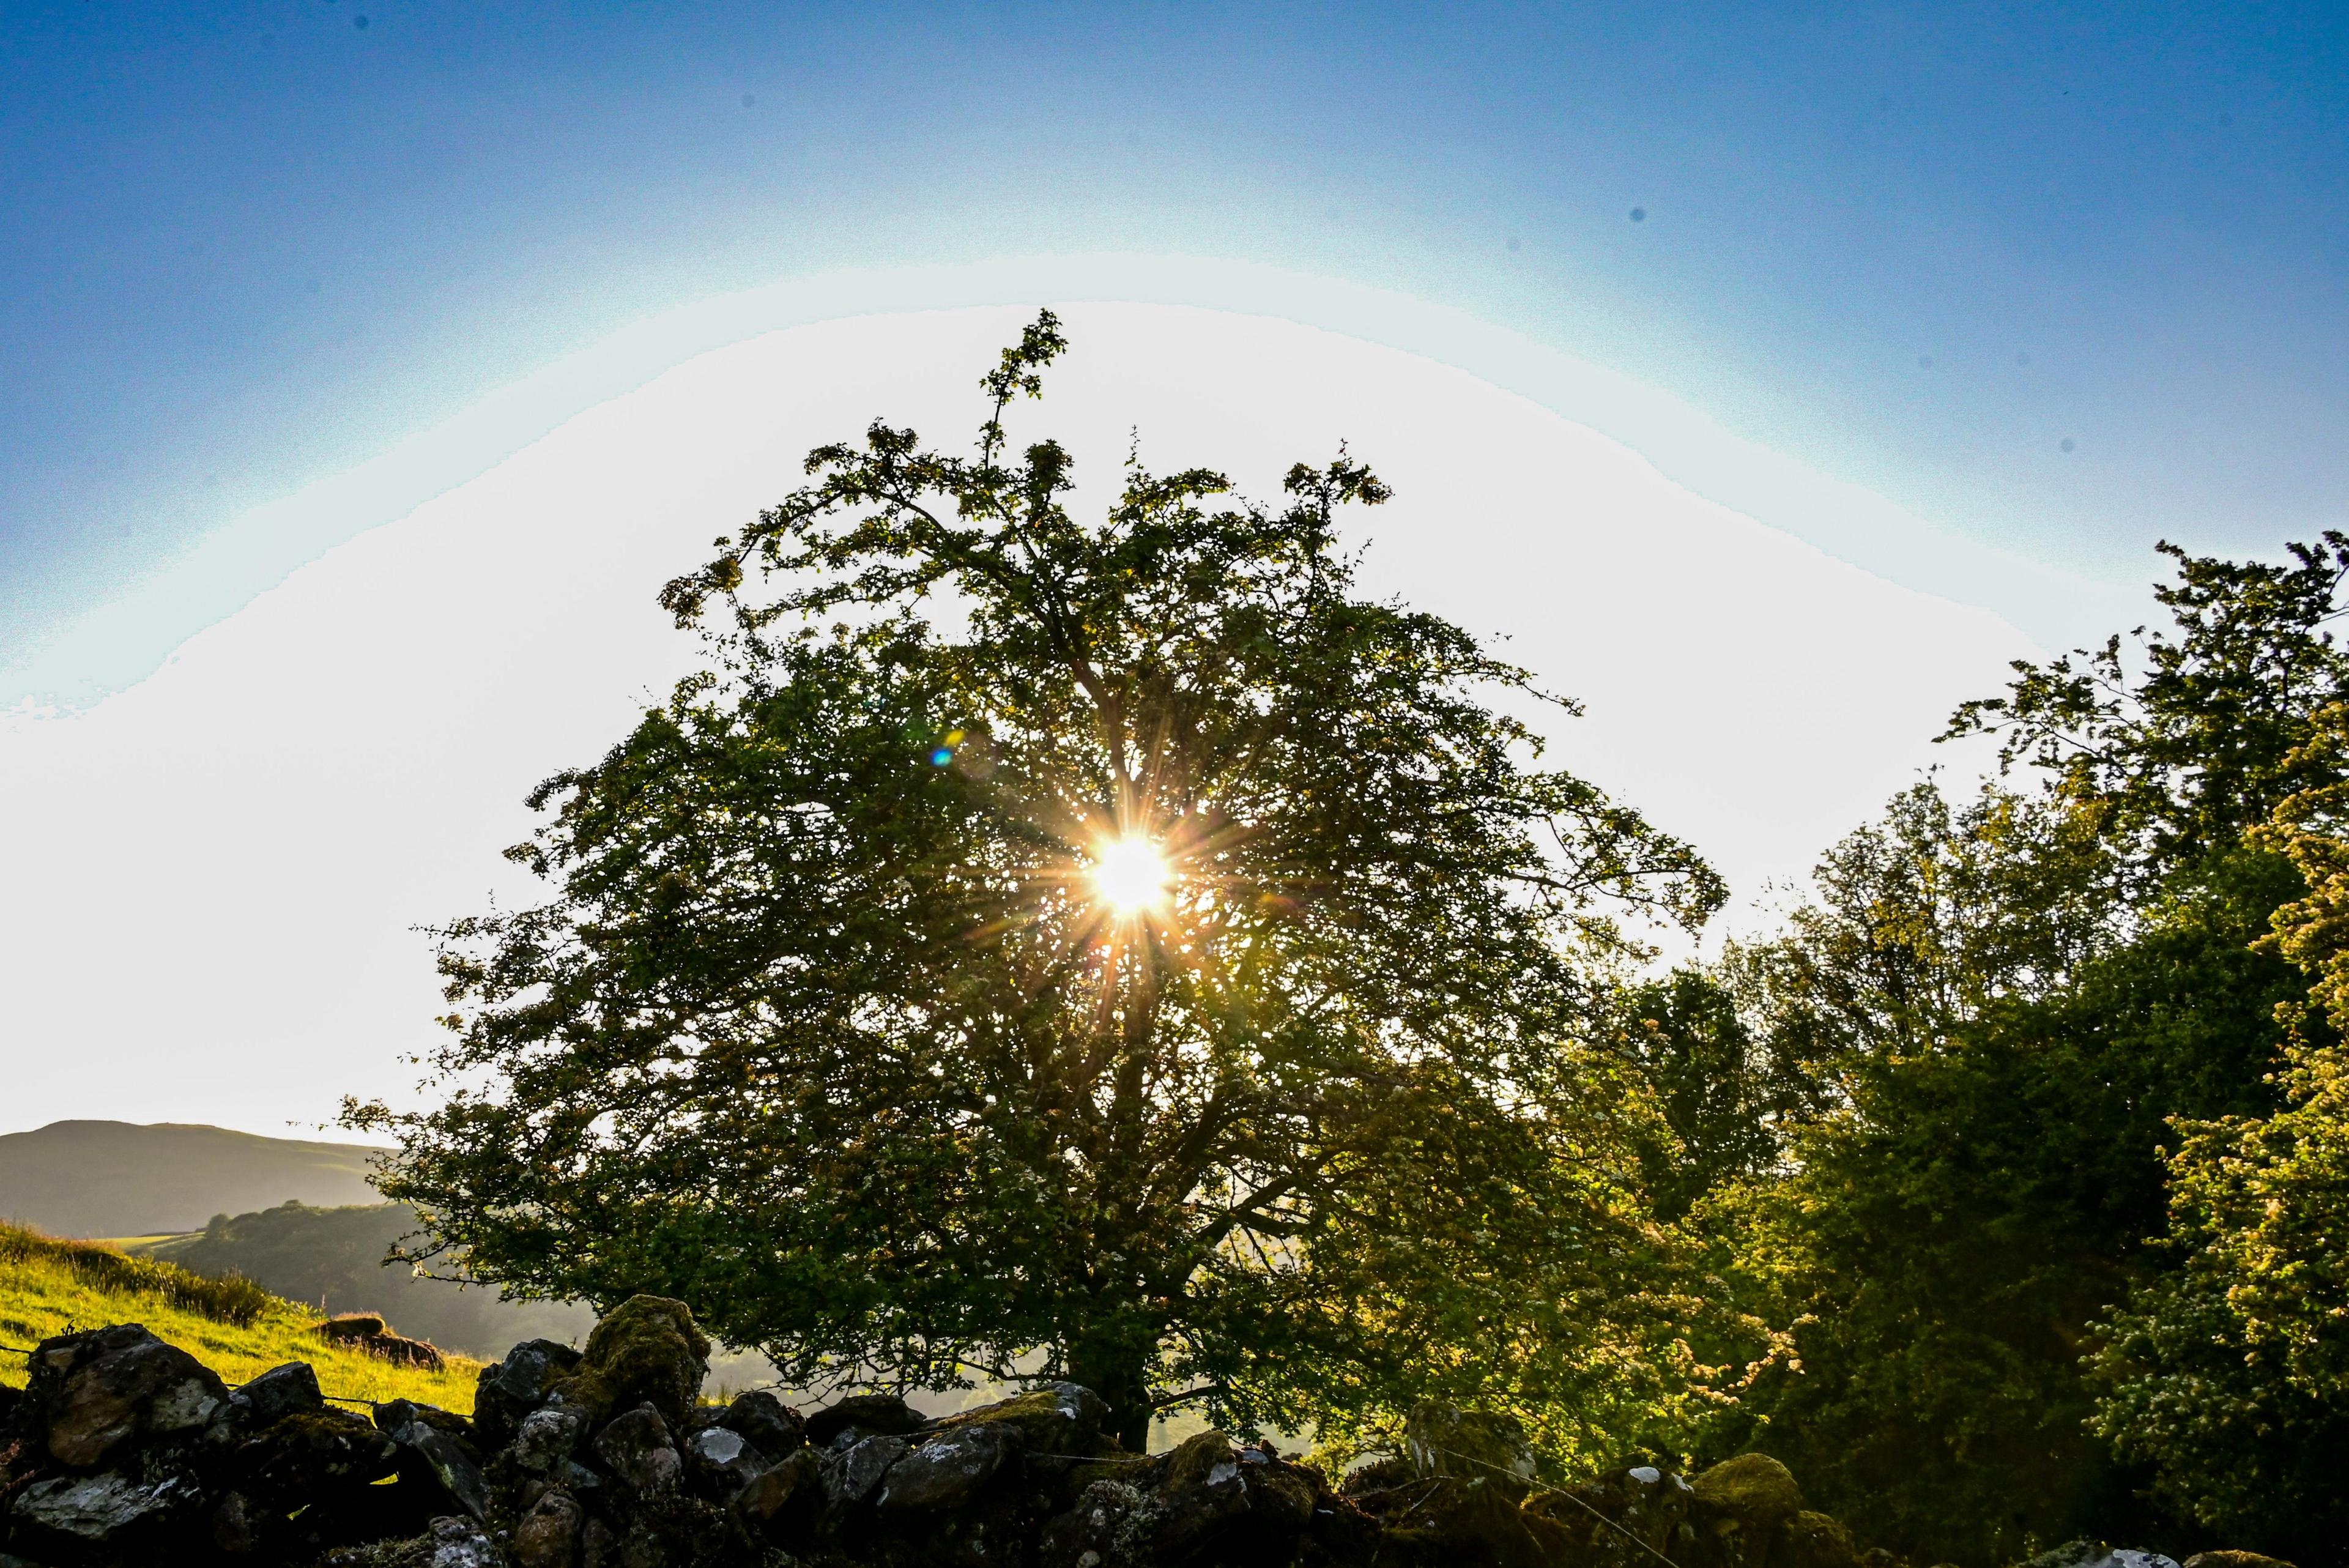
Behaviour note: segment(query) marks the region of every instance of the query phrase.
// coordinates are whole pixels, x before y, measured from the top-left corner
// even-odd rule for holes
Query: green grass
[[[129,1256],[100,1243],[63,1241],[0,1222],[0,1344],[26,1348],[51,1335],[121,1323],[137,1322],[202,1360],[233,1386],[288,1360],[309,1362],[327,1395],[376,1402],[403,1397],[469,1413],[480,1363],[451,1355],[440,1373],[394,1366],[359,1350],[326,1345],[315,1333],[318,1314],[303,1305],[274,1297],[243,1278],[212,1279],[168,1263]],[[26,1375],[23,1355],[0,1351],[0,1383],[21,1387]]]

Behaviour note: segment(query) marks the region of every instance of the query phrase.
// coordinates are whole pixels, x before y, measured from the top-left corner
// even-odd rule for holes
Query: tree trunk
[[[1124,1336],[1106,1334],[1082,1336],[1070,1350],[1067,1360],[1069,1379],[1096,1392],[1110,1407],[1105,1430],[1126,1450],[1139,1454],[1146,1451],[1154,1410],[1147,1381],[1148,1348],[1123,1341]]]

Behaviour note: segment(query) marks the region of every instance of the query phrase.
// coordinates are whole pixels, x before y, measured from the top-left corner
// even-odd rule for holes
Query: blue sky
[[[2154,538],[2259,553],[2349,517],[2349,7],[2328,5],[1532,6],[473,5],[449,0],[210,0],[204,6],[0,0],[0,664],[248,510],[337,472],[650,315],[815,273],[1100,250],[1264,263],[1444,304],[1671,393],[1740,435],[1887,497],[1943,529],[2105,579],[2145,578]]]

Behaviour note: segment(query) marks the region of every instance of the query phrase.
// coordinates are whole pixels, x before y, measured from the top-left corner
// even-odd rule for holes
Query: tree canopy
[[[2095,1366],[2105,1392],[2097,1427],[2123,1455],[2150,1467],[2154,1490],[2170,1507],[2206,1524],[2307,1555],[2327,1551],[2349,1520],[2336,1480],[2349,1455],[2349,1087],[2341,1033],[2349,1026],[2349,710],[2335,702],[2316,711],[2287,769],[2307,785],[2280,801],[2253,840],[2287,857],[2302,878],[2302,895],[2273,910],[2269,945],[2313,979],[2307,1000],[2279,1004],[2289,1035],[2281,1082],[2286,1101],[2271,1114],[2179,1117],[2180,1144],[2172,1160],[2165,1269],[2115,1316]]]
[[[2302,1547],[2323,1508],[2305,1484],[2281,1485],[2276,1438],[2348,1386],[2257,1383],[2254,1345],[2283,1342],[2240,1320],[2235,1341],[2214,1330],[2242,1303],[2253,1255],[2300,1279],[2331,1253],[2309,1251],[2310,1231],[2252,1200],[2299,1179],[2322,1217],[2323,1096],[2310,1077],[2303,1107],[2275,1117],[2290,1019],[2308,1024],[2307,979],[2288,961],[2321,964],[2337,929],[2307,896],[2328,844],[2341,758],[2323,743],[2349,669],[2330,634],[2349,544],[2331,534],[2276,566],[2170,555],[2178,578],[2156,591],[2171,624],[2043,665],[2019,664],[2007,693],[1961,707],[1951,733],[1995,733],[2011,776],[1961,805],[1921,784],[1824,858],[1815,896],[1775,938],[1731,952],[1721,968],[1760,1058],[1811,1084],[1768,1123],[1775,1163],[1713,1189],[1699,1207],[1747,1309],[1785,1333],[1787,1347],[1708,1440],[1758,1443],[1789,1461],[1820,1500],[1895,1549],[1989,1564],[2079,1533],[2193,1543],[2224,1525],[2230,1543]]]
[[[1070,1376],[1105,1395],[1129,1443],[1176,1398],[1239,1426],[1314,1419],[1337,1437],[1444,1392],[1517,1408],[1562,1448],[1693,1387],[1682,1328],[1702,1308],[1640,1189],[1641,1076],[1599,1041],[1628,915],[1696,927],[1723,895],[1699,856],[1583,779],[1539,765],[1535,735],[1489,704],[1530,680],[1442,618],[1355,596],[1339,517],[1387,493],[1353,457],[1289,471],[1278,507],[1246,503],[1212,470],[1154,475],[1133,462],[1099,521],[1071,514],[1075,458],[1047,439],[1013,452],[1007,422],[1065,345],[1047,312],[983,380],[988,410],[971,452],[948,455],[885,423],[809,455],[808,481],[661,595],[680,625],[704,628],[712,659],[595,763],[554,776],[531,797],[548,820],[513,856],[548,886],[543,904],[456,920],[442,935],[450,1002],[440,1108],[416,1116],[354,1107],[357,1122],[398,1131],[405,1150],[383,1183],[477,1272],[528,1293],[610,1302],[656,1287],[801,1381],[949,1387],[975,1374]]]

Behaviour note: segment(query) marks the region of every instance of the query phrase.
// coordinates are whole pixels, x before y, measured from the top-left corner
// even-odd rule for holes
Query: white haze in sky
[[[496,852],[530,830],[522,797],[549,772],[599,756],[698,654],[653,603],[660,583],[705,558],[709,540],[797,484],[804,451],[884,416],[942,446],[965,446],[983,414],[976,380],[1029,313],[990,308],[851,319],[778,332],[705,355],[572,421],[472,482],[334,549],[186,646],[156,675],[79,714],[0,721],[0,820],[8,824],[0,953],[7,1075],[0,1132],[72,1116],[207,1122],[274,1135],[325,1121],[346,1092],[412,1103],[417,1071],[401,1058],[435,1042],[440,1004],[424,925],[533,893]],[[1148,467],[1216,466],[1268,504],[1291,461],[1327,461],[1342,440],[1394,487],[1392,503],[1352,518],[1369,593],[1401,596],[1486,634],[1588,715],[1550,724],[1554,760],[1606,786],[1709,853],[1742,899],[1727,920],[1750,929],[1768,884],[1801,878],[1820,850],[1947,754],[1929,743],[1957,701],[1993,691],[2031,642],[2001,617],[1891,584],[1680,488],[1625,447],[1464,373],[1394,349],[1267,318],[1177,306],[1083,305],[1064,311],[1074,349],[1011,425],[1015,441],[1051,433],[1078,453],[1081,506],[1099,506],[1136,431]]]

